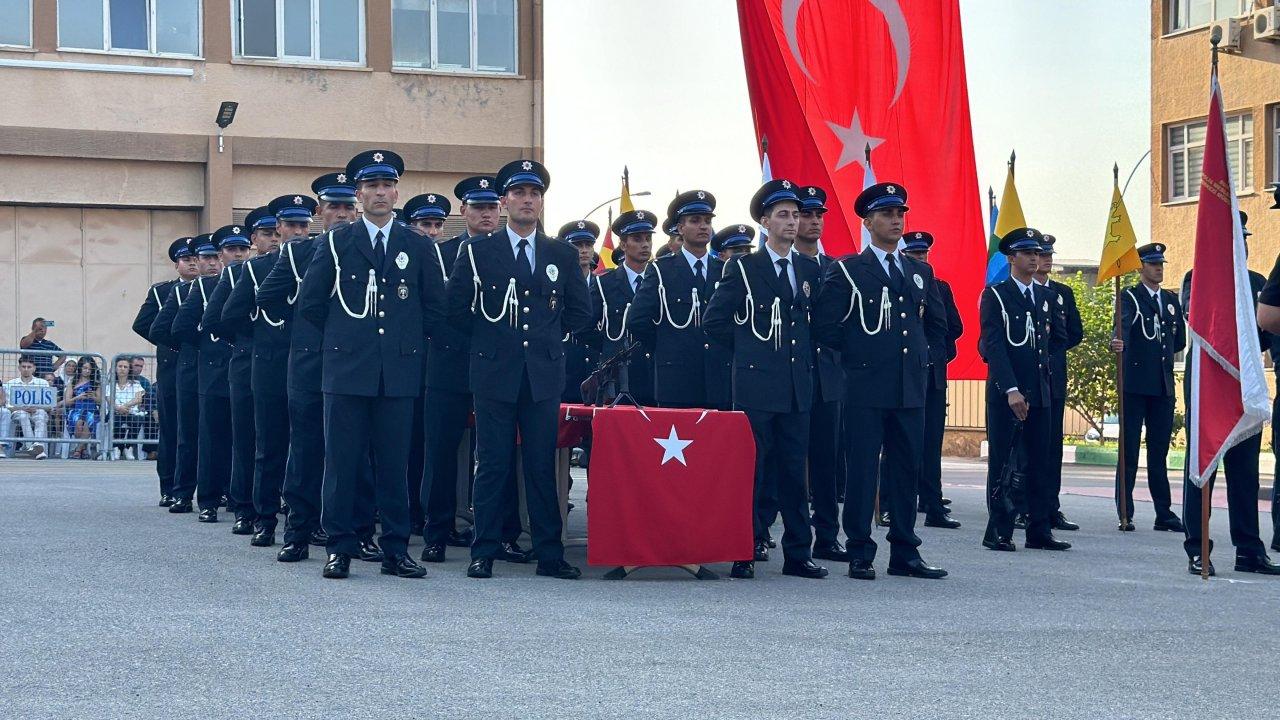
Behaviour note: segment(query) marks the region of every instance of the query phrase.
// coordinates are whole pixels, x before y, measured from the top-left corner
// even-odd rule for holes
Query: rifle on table
[[[623,400],[637,407],[641,405],[630,395],[628,365],[632,354],[640,347],[640,343],[631,340],[618,352],[606,360],[582,382],[580,388],[584,402],[590,405],[614,407]]]

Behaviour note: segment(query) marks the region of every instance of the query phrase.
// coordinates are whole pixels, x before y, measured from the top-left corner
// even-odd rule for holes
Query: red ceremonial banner
[[[828,188],[828,212],[822,240],[825,251],[835,256],[861,250],[861,222],[852,207],[868,176],[864,147],[871,145],[871,170],[878,181],[902,183],[909,192],[908,229],[932,232],[936,240],[929,257],[937,277],[949,281],[967,332],[959,339],[958,356],[948,367],[952,379],[984,379],[987,371],[977,352],[978,298],[984,285],[987,256],[982,203],[976,173],[958,0],[901,3],[896,0],[737,0],[747,81],[758,140],[767,139],[772,176]]]
[[[751,559],[753,550],[752,519],[755,449],[749,422],[742,412],[620,408],[598,409],[592,425],[593,443],[589,473],[588,564],[598,566],[641,566],[703,564]]]

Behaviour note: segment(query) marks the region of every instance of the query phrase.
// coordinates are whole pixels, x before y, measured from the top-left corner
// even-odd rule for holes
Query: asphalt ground
[[[494,580],[467,580],[465,551],[456,549],[422,581],[379,576],[376,565],[356,562],[349,581],[322,580],[320,552],[292,567],[274,561],[275,549],[252,548],[224,522],[208,526],[155,507],[156,483],[150,462],[8,461],[0,469],[0,718],[548,718],[607,717],[682,718],[1260,718],[1274,715],[1275,664],[1280,654],[1280,579],[1233,573],[1225,512],[1214,513],[1218,577],[1208,582],[1187,574],[1180,536],[1150,531],[1151,506],[1139,504],[1138,533],[1117,534],[1112,501],[1095,495],[1106,474],[1067,468],[1063,508],[1084,529],[1059,535],[1076,544],[1070,552],[991,553],[979,545],[984,518],[981,464],[949,460],[944,474],[962,530],[919,529],[926,559],[952,572],[944,581],[887,577],[883,545],[875,582],[849,580],[840,565],[822,582],[780,576],[781,561],[758,564],[755,581],[695,581],[677,569],[645,569],[621,583],[599,580],[607,568],[587,568],[584,547],[570,548],[569,560],[584,567],[585,579],[572,583],[533,576],[533,566],[497,565]],[[570,533],[586,529],[580,480]]]

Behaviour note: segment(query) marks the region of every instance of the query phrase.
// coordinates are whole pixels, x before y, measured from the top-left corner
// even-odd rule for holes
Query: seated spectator
[[[6,450],[6,443],[2,438],[10,437],[12,432],[11,427],[11,412],[7,407],[7,395],[2,384],[0,387],[0,459],[7,457]]]
[[[148,448],[146,458],[152,460],[156,459],[156,445],[158,441],[159,421],[158,395],[153,389],[152,381],[144,375],[146,359],[140,356],[136,356],[131,359],[131,376],[140,383],[145,393],[140,407],[144,416],[144,422],[142,428],[142,439],[148,442]]]
[[[16,389],[24,387],[50,387],[49,381],[35,376],[36,368],[35,357],[24,355],[19,360],[19,376],[5,383],[6,394],[11,400],[6,404],[11,414],[10,423],[20,428],[24,439],[28,442],[27,454],[36,459],[46,459],[47,455],[45,444],[41,441],[47,439],[49,409],[45,407],[16,405],[13,401]]]
[[[67,425],[72,429],[74,436],[84,441],[77,445],[71,458],[78,459],[92,458],[92,454],[89,450],[89,441],[95,439],[100,410],[101,386],[99,369],[92,357],[84,356],[78,362],[75,384],[68,384],[64,396],[67,409]]]
[[[74,386],[77,369],[77,360],[69,357],[61,365],[58,371],[54,373],[51,383],[57,393],[57,401],[50,414],[50,437],[66,438],[70,437],[66,424],[66,389],[70,386]],[[55,450],[59,458],[65,459],[69,456],[70,445],[66,443],[58,443]]]
[[[60,347],[46,337],[47,329],[45,318],[38,318],[33,320],[30,333],[20,339],[19,344],[20,349],[50,351],[62,351]],[[54,366],[61,363],[62,358],[50,355],[36,354],[32,356],[35,361],[37,375],[42,378],[48,380],[52,378]]]
[[[113,440],[131,440],[137,438],[143,426],[145,419],[142,403],[146,393],[142,386],[133,376],[131,360],[125,358],[116,360],[114,384],[114,404]],[[133,446],[125,446],[124,457],[129,460],[135,459]],[[119,459],[121,450],[117,447],[112,448],[112,459]]]

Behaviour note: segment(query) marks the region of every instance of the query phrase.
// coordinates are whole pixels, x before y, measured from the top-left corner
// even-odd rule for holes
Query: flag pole
[[[1011,154],[1008,163],[1008,169],[1011,176],[1015,175],[1016,154],[1016,150],[1011,150]]]
[[[1117,355],[1116,380],[1118,399],[1118,443],[1119,447],[1116,486],[1116,498],[1119,521],[1122,527],[1128,523],[1127,508],[1127,471],[1125,459],[1124,400],[1124,349]],[[1121,331],[1120,276],[1116,275],[1113,279],[1114,285],[1113,312],[1113,338],[1120,338]],[[1113,163],[1113,180],[1115,187],[1118,187],[1118,163]]]
[[[1209,530],[1210,510],[1212,499],[1212,485],[1207,481],[1201,488],[1201,578],[1205,581],[1209,580],[1210,558],[1210,539]],[[1219,46],[1222,31],[1220,27],[1214,26],[1211,31],[1210,39],[1211,45],[1211,76],[1216,79],[1218,71]],[[1197,362],[1198,360],[1193,351],[1193,362]]]

